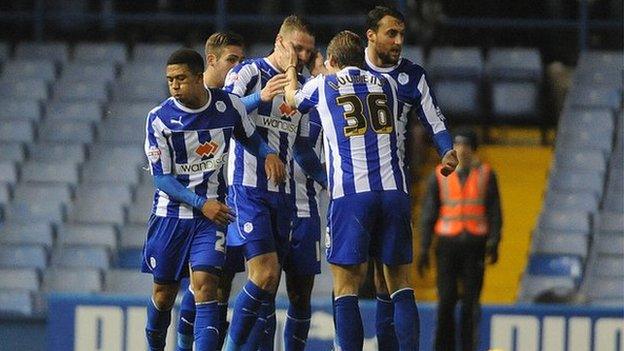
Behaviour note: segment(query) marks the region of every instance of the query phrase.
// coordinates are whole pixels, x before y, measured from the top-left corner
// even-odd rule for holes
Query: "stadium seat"
[[[127,270],[113,269],[105,272],[105,288],[104,292],[111,293],[128,294],[133,295],[150,296],[152,288],[152,279],[151,275],[140,272],[136,270]]]
[[[591,51],[586,51],[581,54],[578,62],[577,67],[590,70],[611,69],[621,69],[624,56],[621,51],[611,51],[593,50]]]
[[[10,200],[10,190],[8,190],[12,187],[7,183],[0,181],[0,208],[1,210],[2,206],[8,204]]]
[[[594,278],[588,286],[588,292],[587,292],[589,300],[608,298],[619,298],[620,300],[624,299],[624,285],[621,278],[612,279],[606,278]]]
[[[3,67],[1,78],[4,80],[8,80],[10,81],[18,79],[23,80],[41,80],[45,82],[49,82],[56,79],[56,67],[54,63],[47,59],[41,59],[31,58],[27,60],[16,60],[7,62]]]
[[[436,83],[434,90],[438,102],[443,109],[444,113],[454,117],[454,119],[471,120],[481,116],[481,105],[479,87],[477,83],[469,81],[460,81],[444,80]]]
[[[14,184],[17,180],[17,170],[14,162],[8,161],[4,161],[0,162],[0,182]]]
[[[109,252],[106,248],[100,247],[70,246],[63,246],[54,251],[53,253],[51,262],[54,267],[69,268],[81,268],[106,269],[110,268],[110,256]]]
[[[31,292],[26,290],[0,290],[0,314],[18,315],[29,316],[34,313],[33,303],[32,299]]]
[[[16,120],[9,123],[0,123],[0,141],[5,142],[15,142],[28,143],[34,141],[34,132],[33,127],[31,121],[23,120]]]
[[[623,199],[624,197],[624,193],[620,191],[621,192],[607,192],[603,201],[602,210],[623,213],[624,211],[624,203]]]
[[[115,63],[103,61],[96,64],[94,63],[87,63],[78,61],[74,61],[66,65],[63,69],[61,75],[61,81],[66,82],[92,81],[104,85],[113,80],[116,75],[116,70]]]
[[[580,86],[576,85],[571,88],[565,102],[569,102],[572,107],[597,108],[608,108],[612,110],[618,109],[621,103],[621,95],[618,90],[600,85],[594,86]]]
[[[53,268],[45,271],[43,277],[43,287],[46,292],[87,293],[92,292],[100,292],[102,289],[102,280],[100,271],[96,269],[71,269]]]
[[[56,82],[53,88],[53,97],[55,101],[70,102],[91,102],[95,101],[102,103],[108,100],[108,89],[106,85],[95,81],[81,81],[75,82],[70,80],[62,79]]]
[[[102,142],[121,144],[126,144],[143,145],[146,135],[145,128],[147,119],[138,117],[125,119],[119,118],[108,118],[99,123],[97,127],[98,140]]]
[[[5,209],[5,219],[17,222],[43,221],[47,221],[55,223],[59,223],[63,221],[64,213],[62,205],[58,203],[45,201],[32,202],[30,201],[12,201]]]
[[[486,58],[486,71],[489,78],[494,81],[527,81],[538,82],[542,80],[542,64],[540,54],[538,50],[534,48],[493,48],[488,51]]]
[[[611,133],[615,127],[613,115],[611,110],[603,108],[576,108],[570,107],[564,109],[560,118],[559,131],[564,131],[568,129],[577,130],[575,131],[582,130],[589,126],[599,131],[598,134],[606,131]]]
[[[135,200],[128,208],[128,219],[130,223],[142,224],[143,226],[147,221],[152,209],[155,189],[152,183],[142,183],[137,187],[136,191]]]
[[[422,47],[410,45],[404,45],[402,50],[402,54],[401,56],[406,58],[415,63],[421,66],[425,66],[424,52],[423,51]]]
[[[114,250],[117,246],[117,235],[114,227],[110,225],[100,224],[64,224],[59,226],[57,230],[58,234],[58,242],[60,245],[71,246],[96,246]]]
[[[37,291],[39,288],[39,277],[37,271],[34,269],[0,269],[0,290],[7,290],[11,289],[20,290]]]
[[[55,102],[47,103],[46,110],[46,120],[65,120],[91,122],[96,122],[101,120],[103,115],[101,105],[94,101],[76,102]]]
[[[532,302],[534,298],[543,292],[555,288],[574,289],[576,284],[572,277],[537,276],[525,274],[522,278],[520,296],[519,301]]]
[[[610,155],[613,145],[612,132],[607,132],[599,133],[591,129],[575,130],[567,129],[566,132],[560,130],[557,134],[557,144],[556,148],[557,152],[557,157],[564,156],[572,150],[595,152],[601,152],[606,156]]]
[[[615,234],[609,233],[601,233],[594,238],[593,250],[599,255],[608,255],[619,256],[624,257],[624,233],[619,233]]]
[[[594,171],[586,170],[580,171],[572,169],[562,169],[560,168],[551,173],[549,180],[549,191],[567,192],[574,191],[582,191],[580,192],[590,191],[594,193],[594,195],[599,197],[602,195],[604,187],[604,174]]]
[[[539,221],[539,228],[562,231],[573,233],[585,234],[589,233],[589,213],[582,211],[569,211],[548,209],[542,212]]]
[[[0,120],[4,122],[22,120],[37,121],[41,119],[41,107],[39,102],[37,99],[17,100],[10,98],[2,98],[0,101],[0,106],[3,106],[0,110]]]
[[[53,60],[60,64],[67,62],[69,57],[69,49],[67,44],[63,42],[21,42],[16,45],[15,52],[15,59],[30,59],[34,58],[45,57],[49,60]]]
[[[123,80],[116,84],[116,88],[112,90],[112,101],[117,102],[141,102],[145,103],[150,102],[155,106],[166,99],[168,96],[165,84],[166,81],[163,73],[163,77],[162,81],[156,82],[151,82],[143,80],[131,81],[127,81]],[[147,116],[148,109],[144,114]]]
[[[39,135],[40,141],[62,143],[60,142],[73,143],[89,143],[93,141],[94,137],[94,132],[92,124],[89,122],[75,121],[50,121],[44,120],[39,126]]]
[[[28,145],[29,155],[29,160],[44,162],[70,162],[76,164],[82,163],[85,160],[86,154],[84,146],[80,143],[76,144],[64,143],[59,143],[41,142]],[[45,153],[40,151],[45,150]]]
[[[76,192],[76,199],[68,211],[69,222],[82,223],[123,224],[125,219],[124,206],[130,203],[130,195],[129,188],[123,185],[99,183],[83,183],[78,188]]]
[[[136,248],[127,248],[118,250],[117,260],[116,261],[116,267],[124,269],[130,269],[137,270],[141,268],[142,262],[142,249]]]
[[[133,62],[153,62],[160,64],[164,67],[169,56],[175,51],[183,48],[180,44],[174,43],[137,43],[133,49]]]
[[[575,150],[573,149],[563,154],[559,154],[555,161],[555,168],[573,169],[591,171],[596,171],[604,173],[606,170],[606,162],[604,154],[598,151],[589,151]]]
[[[127,170],[131,169],[128,167],[135,167],[143,164],[147,162],[146,158],[144,154],[143,145],[138,146],[134,145],[120,145],[102,142],[93,144],[89,147],[90,160],[109,165],[113,168],[117,166]]]
[[[597,218],[596,221],[598,224],[598,230],[603,233],[610,233],[615,234],[624,235],[624,214],[621,212],[614,212],[602,211]]]
[[[16,162],[18,163],[23,161],[26,157],[26,152],[24,152],[24,147],[22,143],[10,142],[0,142],[0,150],[3,150],[0,153],[0,163],[5,162]]]
[[[27,80],[22,78],[19,80],[9,77],[3,77],[0,83],[0,95],[4,98],[12,98],[18,100],[46,100],[49,96],[49,91],[48,84],[43,79],[33,79]]]
[[[108,164],[99,159],[93,159],[86,162],[82,165],[82,177],[83,181],[87,181],[95,183],[98,182],[112,182],[122,184],[134,185],[139,181],[138,168],[136,164],[129,164],[120,171],[120,168],[113,166],[115,165]]]
[[[35,245],[44,247],[48,249],[52,248],[54,240],[53,235],[52,228],[50,224],[43,222],[32,222],[28,223],[12,222],[5,222],[0,225],[0,244],[9,245]]]
[[[106,107],[105,112],[107,119],[138,119],[145,122],[148,114],[151,110],[157,106],[157,99],[155,103],[147,102],[139,103],[141,102],[112,102]]]
[[[22,181],[29,182],[54,183],[61,183],[76,184],[78,181],[78,170],[76,164],[68,161],[58,162],[50,162],[28,161],[22,165]]]
[[[29,268],[42,269],[47,266],[47,254],[45,249],[43,246],[35,245],[2,245],[0,248],[0,267],[9,268]]]
[[[561,210],[577,210],[587,212],[595,212],[598,208],[598,200],[595,194],[591,192],[583,192],[579,191],[573,192],[554,192],[552,191],[548,193],[544,206],[545,208]]]
[[[535,233],[533,240],[533,253],[549,254],[572,255],[583,258],[587,257],[589,244],[587,235],[582,235],[571,233],[551,231],[544,231]]]
[[[34,203],[40,202],[43,198],[48,202],[59,203],[57,204],[71,202],[71,192],[69,188],[66,184],[48,183],[37,183],[21,182],[16,185],[13,194],[14,201],[20,201]]]
[[[595,276],[611,278],[615,278],[624,279],[624,254],[622,251],[619,257],[605,256],[599,255],[593,263],[594,267],[592,267],[592,274]]]
[[[84,43],[79,43],[75,46],[73,56],[74,61],[78,61],[87,62],[91,64],[98,63],[108,63],[112,62],[119,63],[125,63],[127,60],[127,50],[124,44],[120,43],[108,43],[82,42]]]
[[[430,52],[428,60],[428,70],[434,80],[437,81],[443,79],[457,79],[475,81],[480,81],[482,76],[483,66],[483,58],[479,48],[473,47],[460,48],[454,47],[435,47]]]
[[[156,84],[159,86],[166,87],[165,67],[166,60],[159,62],[130,62],[125,65],[118,80],[119,84],[123,82],[128,85],[135,83],[146,83],[152,86]],[[113,89],[114,92],[120,89]]]
[[[266,42],[264,43],[260,42],[254,44],[250,46],[249,50],[248,57],[253,58],[255,58],[264,57],[268,55],[273,51],[274,47],[274,43],[270,43]]]
[[[142,225],[138,224],[130,224],[124,226],[120,228],[120,248],[142,248],[144,242],[146,238],[147,228],[145,224]]]
[[[574,84],[581,85],[587,85],[602,86],[622,90],[622,76],[617,74],[617,72],[611,72],[603,68],[599,71],[595,71],[579,69],[574,72],[573,80],[574,78]]]
[[[520,119],[525,120],[537,120],[539,117],[539,88],[537,84],[529,82],[494,82],[491,88],[492,114],[498,119],[516,120]]]
[[[579,279],[581,275],[583,267],[581,261],[578,257],[561,255],[539,254],[532,254],[529,259],[527,270],[530,275],[551,276],[567,276]]]

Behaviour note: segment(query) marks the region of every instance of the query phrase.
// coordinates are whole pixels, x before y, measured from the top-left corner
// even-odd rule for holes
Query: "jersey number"
[[[346,121],[346,125],[344,128],[344,133],[345,137],[361,136],[365,134],[368,128],[368,122],[366,117],[363,112],[363,102],[357,95],[351,94],[342,96],[336,98],[337,104],[343,107],[345,111],[342,115]],[[379,93],[372,93],[367,95],[366,102],[373,131],[379,134],[389,134],[394,130],[393,123],[393,116],[387,105],[387,98],[385,94]]]

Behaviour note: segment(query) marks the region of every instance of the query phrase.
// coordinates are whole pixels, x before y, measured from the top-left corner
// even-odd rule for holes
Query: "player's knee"
[[[251,280],[255,283],[262,289],[268,291],[275,291],[279,282],[279,266],[275,267],[275,268],[271,267],[267,267],[267,269],[254,272],[250,275]]]
[[[213,301],[217,299],[217,286],[220,278],[216,275],[205,272],[193,272],[193,290],[195,297],[196,302],[202,302]]]
[[[168,287],[154,289],[153,296],[153,300],[156,307],[160,310],[167,310],[171,309],[175,301],[177,293],[177,286],[173,287],[166,286]]]
[[[297,307],[303,308],[310,305],[311,298],[311,294],[314,282],[314,276],[293,276],[287,275],[286,279],[287,284],[286,284],[289,302]]]
[[[231,282],[232,284],[233,275],[231,274],[223,274],[220,279],[219,282],[217,289],[217,300],[221,303],[227,303],[229,299],[231,291]]]

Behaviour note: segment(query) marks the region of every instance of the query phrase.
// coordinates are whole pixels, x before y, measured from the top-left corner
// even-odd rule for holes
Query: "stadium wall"
[[[62,351],[137,351],[146,350],[144,339],[145,311],[145,299],[133,297],[90,295],[52,295],[49,300],[49,322],[47,326],[43,320],[0,320],[0,350]],[[479,350],[494,348],[501,350],[544,351],[624,351],[624,310],[620,307],[601,307],[538,305],[514,305],[502,306],[488,305],[483,307],[480,335],[481,344]],[[328,303],[315,303],[307,350],[329,350],[332,344],[333,330],[331,307]],[[430,351],[435,317],[435,304],[420,304],[421,328],[421,349]],[[375,304],[371,301],[362,301],[360,305],[365,326],[366,343],[365,350],[376,350],[376,342],[374,338],[374,326]],[[285,301],[278,301],[278,331],[283,327]],[[170,327],[169,350],[173,350],[176,329]],[[282,351],[281,344],[276,349]]]

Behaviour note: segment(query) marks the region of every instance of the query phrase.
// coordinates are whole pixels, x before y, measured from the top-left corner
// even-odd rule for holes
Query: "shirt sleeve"
[[[150,113],[147,118],[146,127],[146,138],[144,148],[145,153],[149,161],[150,171],[152,175],[172,174],[171,159],[171,151],[164,134],[166,127],[155,113]]]
[[[252,63],[244,63],[236,66],[229,71],[226,77],[225,84],[223,90],[241,97],[249,95],[258,82],[259,78],[259,72],[256,66]]]
[[[432,138],[437,147],[438,153],[442,156],[452,148],[452,136],[447,132],[446,120],[438,104],[434,93],[431,89],[426,73],[423,73],[418,83],[418,90],[420,94],[420,108],[417,108],[419,119],[424,127]]]
[[[319,103],[319,86],[323,80],[323,76],[319,76],[310,80],[300,89],[295,93],[295,101],[297,108],[302,114],[306,114]]]
[[[232,104],[236,111],[237,116],[235,125],[234,126],[234,135],[236,136],[243,137],[241,136],[250,137],[254,132],[256,127],[254,122],[247,113],[246,107],[243,103],[240,98],[233,94],[230,94]]]

